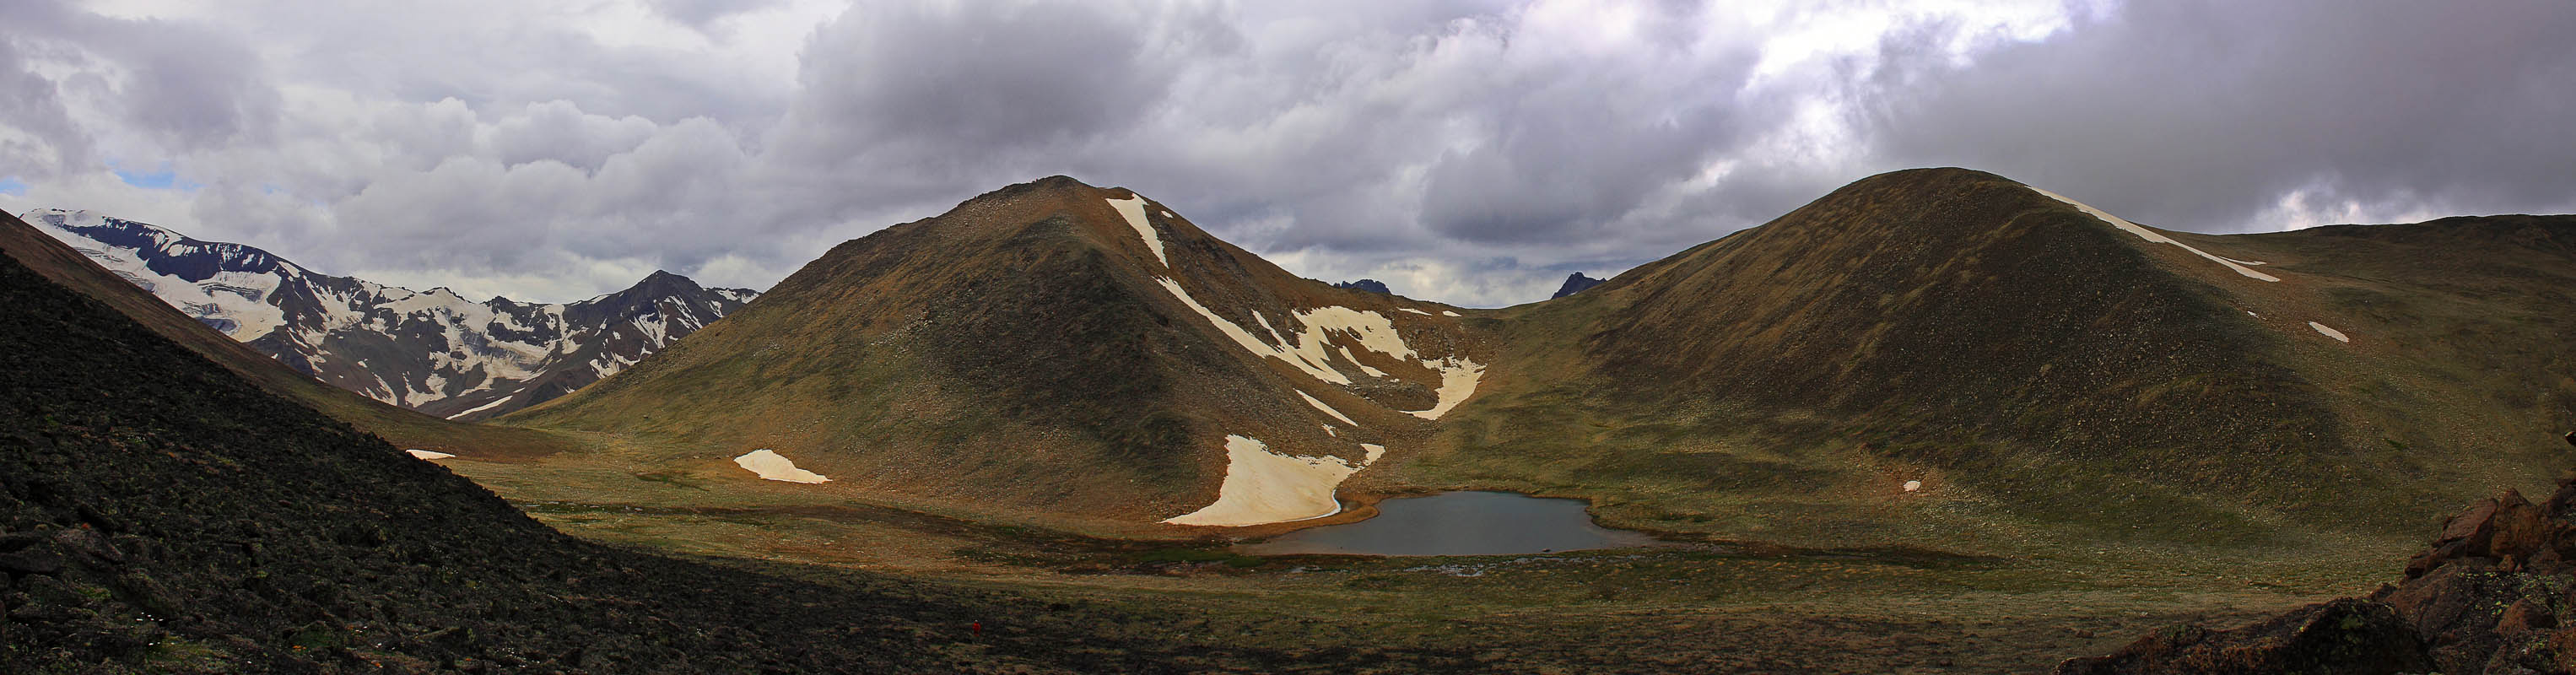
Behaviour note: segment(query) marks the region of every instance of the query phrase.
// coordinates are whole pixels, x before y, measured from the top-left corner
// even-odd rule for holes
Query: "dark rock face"
[[[2535,505],[2513,491],[2485,501],[2452,518],[2430,547],[2406,564],[2405,579],[2362,598],[2348,598],[2306,607],[2255,625],[2222,632],[2187,626],[2149,635],[2111,655],[2070,660],[2056,670],[2065,675],[2160,673],[2517,673],[2576,673],[2576,510],[2576,472],[2571,472],[2548,501]]]
[[[2217,632],[2196,626],[2181,627],[2146,636],[2110,656],[2068,661],[2055,670],[2061,675],[2124,675],[2154,673],[2191,673],[2209,675],[2249,675],[2259,673],[2338,673],[2380,675],[2427,671],[2431,663],[2410,626],[2387,604],[2355,599],[2345,599],[2309,606],[2248,627]]]
[[[1353,289],[1383,294],[1392,294],[1391,290],[1383,282],[1372,279],[1360,279],[1354,281],[1334,283],[1335,288]]]
[[[28,212],[26,220],[178,309],[302,373],[383,402],[443,417],[470,420],[489,418],[548,400],[613,374],[751,301],[758,293],[743,289],[703,288],[683,276],[658,271],[625,290],[579,302],[559,304],[519,303],[502,297],[474,303],[443,287],[419,292],[353,278],[319,274],[254,247],[193,239],[157,226],[83,212],[41,210]]]
[[[1579,272],[1570,275],[1561,287],[1552,295],[1551,299],[1566,297],[1598,285],[1607,280],[1590,278]]]

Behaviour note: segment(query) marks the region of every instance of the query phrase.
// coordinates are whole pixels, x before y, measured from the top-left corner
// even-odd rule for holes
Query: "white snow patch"
[[[2261,266],[2268,263],[2261,261],[2254,261],[2242,260],[2231,258],[2222,258],[2226,261],[2248,266]]]
[[[232,271],[218,272],[200,283],[152,271],[137,248],[109,246],[74,231],[68,227],[104,227],[105,217],[86,211],[65,213],[30,213],[30,224],[193,318],[226,320],[233,324],[232,330],[220,331],[237,340],[248,341],[265,335],[285,323],[284,310],[268,301],[284,280],[277,275]],[[146,231],[160,241],[175,240],[179,235],[155,227]],[[294,273],[283,269],[280,274]]]
[[[2279,282],[2279,278],[2250,269],[2246,264],[2205,252],[2161,234],[2066,197],[2031,186],[2033,191],[2073,206],[2107,223],[2151,242],[2174,245],[2201,257],[2218,263],[2244,276],[2268,282]]]
[[[1159,235],[1147,219],[1145,208],[1146,201],[1140,194],[1127,199],[1106,199],[1128,223],[1134,228],[1164,266],[1169,267]]]
[[[1204,317],[1223,334],[1254,355],[1278,359],[1327,383],[1347,385],[1353,381],[1330,365],[1334,346],[1329,343],[1336,333],[1349,335],[1363,348],[1401,360],[1414,360],[1418,355],[1403,339],[1390,319],[1379,313],[1336,306],[1294,311],[1294,317],[1305,326],[1302,332],[1282,336],[1262,315],[1255,313],[1256,322],[1277,342],[1267,341],[1217,314],[1197,301],[1174,279],[1157,276],[1156,281],[1187,306]],[[1361,366],[1362,371],[1374,377],[1384,377],[1384,372]],[[1344,347],[1345,358],[1358,365]]]
[[[756,474],[760,479],[809,484],[828,482],[828,477],[796,467],[793,462],[769,449],[760,449],[735,458],[734,462],[739,466]]]
[[[1338,437],[1338,433],[1337,428],[1329,424],[1320,425],[1327,434],[1331,436]]]
[[[2316,322],[2310,321],[2308,325],[2317,332],[2321,334],[2341,342],[2347,343],[2351,342],[2350,338],[2345,334],[2335,329]]]
[[[1473,394],[1481,378],[1484,366],[1464,357],[1460,356],[1424,363],[1429,367],[1441,373],[1443,377],[1441,385],[1437,388],[1437,403],[1433,408],[1422,411],[1408,411],[1413,415],[1426,419],[1436,419],[1457,406]]]
[[[420,449],[408,449],[404,451],[414,457],[424,460],[434,460],[454,457],[453,454]]]
[[[1340,347],[1339,350],[1344,359],[1350,362],[1365,374],[1377,378],[1385,378],[1389,375],[1385,372],[1361,363],[1347,347]]]
[[[1314,519],[1339,513],[1340,505],[1334,494],[1338,484],[1360,468],[1333,457],[1306,458],[1271,453],[1261,441],[1246,436],[1228,435],[1225,442],[1229,464],[1216,501],[1196,511],[1162,521],[1174,525],[1241,526]]]
[[[1297,391],[1300,398],[1313,407],[1347,424],[1358,426],[1356,422],[1325,403],[1303,391]]]
[[[1463,316],[1458,313],[1453,311],[1445,310],[1441,312],[1442,315],[1450,317],[1458,317]]]
[[[1921,487],[1921,481],[1917,480],[1909,480],[1902,485],[1902,489],[1907,492],[1918,491]]]
[[[1374,444],[1359,444],[1366,454],[1363,466],[1372,465],[1381,458],[1387,449],[1382,445]]]
[[[1173,279],[1159,277],[1155,280],[1186,305],[1207,319],[1222,333],[1253,354],[1279,359],[1324,381],[1335,384],[1351,384],[1350,379],[1329,367],[1322,359],[1308,359],[1302,354],[1285,350],[1263,341],[1240,326],[1223,318],[1199,303]]]
[[[468,415],[488,410],[508,402],[513,397],[507,396],[501,396],[492,401],[482,405],[450,415],[446,419],[456,419]]]
[[[1417,354],[1402,338],[1391,321],[1382,314],[1337,306],[1296,311],[1295,316],[1306,328],[1299,336],[1298,352],[1310,352],[1315,361],[1322,362],[1327,358],[1322,349],[1329,341],[1331,332],[1353,333],[1361,347],[1402,360],[1412,359]]]
[[[1400,308],[1399,311],[1407,312],[1420,315],[1428,316],[1433,315],[1429,312],[1412,308]]]

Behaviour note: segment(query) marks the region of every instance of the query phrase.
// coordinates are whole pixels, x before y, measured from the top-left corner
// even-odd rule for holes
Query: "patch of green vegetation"
[[[675,471],[636,473],[634,477],[642,481],[662,483],[688,489],[703,491],[707,490],[703,480],[693,478],[687,474]]]
[[[1147,564],[1160,563],[1221,563],[1228,567],[1242,569],[1258,567],[1267,563],[1267,559],[1257,556],[1252,556],[1221,549],[1193,548],[1160,548],[1131,554],[1129,558],[1135,562]]]
[[[225,664],[227,654],[203,642],[175,637],[167,637],[147,646],[137,659],[142,664],[150,667],[156,672],[192,672],[215,671]]]
[[[344,632],[317,625],[312,625],[300,629],[287,636],[285,643],[291,650],[316,650],[347,645],[349,637]]]

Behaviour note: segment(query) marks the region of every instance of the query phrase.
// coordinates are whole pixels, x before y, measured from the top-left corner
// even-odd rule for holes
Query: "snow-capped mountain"
[[[299,371],[380,401],[456,420],[489,418],[560,396],[616,372],[751,301],[758,293],[746,289],[704,288],[679,275],[658,271],[626,290],[564,305],[523,303],[500,297],[474,303],[443,287],[424,292],[315,272],[252,246],[196,240],[157,226],[80,211],[42,209],[26,212],[22,218],[189,315]]]

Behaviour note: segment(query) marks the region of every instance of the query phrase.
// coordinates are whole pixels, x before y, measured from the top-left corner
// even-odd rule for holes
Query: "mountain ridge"
[[[747,289],[702,288],[684,277],[660,270],[622,290],[571,303],[522,303],[498,296],[476,303],[443,286],[420,291],[318,273],[261,249],[240,244],[200,241],[158,226],[80,211],[40,209],[29,211],[25,219],[187,313],[303,373],[384,402],[444,417],[471,420],[491,417],[560,395],[609,375],[758,296]]]
[[[1150,535],[1142,521],[1272,528],[1341,520],[1380,496],[1462,487],[1590,497],[1611,522],[1652,529],[1823,546],[1929,540],[1983,549],[2105,536],[2252,546],[2344,527],[2390,537],[2460,486],[2512,479],[2549,460],[2515,449],[2528,423],[2444,441],[2441,420],[2356,396],[2354,387],[2399,386],[2482,416],[2513,402],[2443,384],[2447,365],[2383,357],[2391,342],[2443,339],[2338,305],[2346,270],[2413,258],[2394,249],[2331,262],[2275,242],[2333,248],[2321,233],[2219,237],[2155,230],[1998,175],[1961,169],[1922,169],[1867,177],[1780,218],[1635,268],[1565,299],[1473,312],[1302,280],[1212,236],[1134,192],[1055,176],[970,198],[948,213],[845,242],[771,291],[773,297],[632,372],[503,422],[588,434],[638,428],[672,465],[712,480],[755,480],[722,459],[766,447],[834,481],[809,493],[879,496],[946,509],[1008,503],[1006,518]],[[2531,373],[2566,355],[2532,325],[2501,324],[2503,344],[2530,346]],[[2565,265],[2534,259],[2517,289],[2571,276]],[[1227,510],[1249,501],[1306,504],[1258,516]],[[2453,293],[2419,279],[2383,288],[2402,295]],[[832,384],[796,384],[802,373],[839,373]],[[1229,490],[1238,476],[1263,479],[1264,490]],[[2012,522],[2010,538],[1971,533]],[[2353,373],[2385,373],[2386,383],[2352,381]],[[784,344],[833,355],[775,353]],[[2394,498],[2413,507],[2363,509]]]
[[[8,609],[0,656],[12,672],[147,673],[250,672],[910,672],[1179,673],[1214,667],[1255,671],[1345,658],[1170,638],[1168,616],[864,572],[799,570],[753,562],[694,559],[591,543],[551,530],[477,484],[410,455],[168,336],[168,325],[249,352],[13,218],[0,213],[0,345],[15,365],[0,375],[0,598]],[[1456,654],[1426,651],[1368,658],[1412,662],[1414,669],[1458,667]]]

